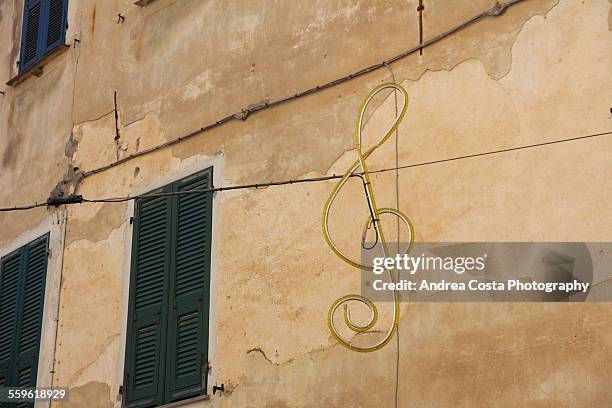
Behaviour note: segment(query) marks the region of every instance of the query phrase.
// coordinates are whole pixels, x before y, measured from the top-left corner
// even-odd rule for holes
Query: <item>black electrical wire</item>
[[[10,207],[4,208],[0,208],[0,212],[21,211],[29,210],[35,208],[47,206],[47,204],[45,203],[35,203],[35,204],[20,206]]]
[[[145,194],[134,196],[119,197],[95,199],[79,198],[78,202],[71,202],[63,198],[61,204],[77,204],[81,202],[88,203],[116,203],[139,199],[155,198],[193,194],[198,194],[237,190],[266,188],[266,187],[317,182],[339,179],[344,175],[335,175],[308,178],[239,185],[222,187],[215,187],[204,189],[194,189],[174,192]],[[369,171],[370,174],[375,174],[449,162],[516,151],[540,147],[569,142],[611,135],[612,131],[598,133],[575,137],[555,140],[551,141],[484,152],[458,156],[442,159],[411,164]],[[0,212],[29,210],[34,208],[48,206],[54,203],[36,203],[30,205],[0,208]],[[355,173],[350,176],[361,178],[362,173]]]

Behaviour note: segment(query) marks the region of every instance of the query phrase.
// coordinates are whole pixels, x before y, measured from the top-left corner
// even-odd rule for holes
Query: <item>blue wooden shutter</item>
[[[68,0],[43,0],[46,4],[45,11],[45,20],[46,24],[43,36],[43,40],[42,44],[43,48],[43,55],[46,54],[58,46],[65,43],[65,35],[67,23],[67,12]]]
[[[25,0],[23,20],[22,38],[20,64],[20,70],[22,71],[28,68],[41,58],[43,54],[42,37],[43,37],[44,5],[44,0]]]
[[[128,342],[126,350],[126,407],[154,406],[163,404],[163,374],[165,370],[165,339],[168,302],[168,280],[170,265],[171,201],[168,197],[137,201],[134,229],[131,281],[130,308],[128,319]],[[164,189],[156,192],[168,191]]]
[[[207,364],[210,266],[211,256],[212,192],[174,196],[173,210],[175,218],[173,256],[174,260],[170,282],[170,302],[171,310],[168,328],[167,374],[166,379],[166,403],[206,393],[206,368]],[[206,189],[212,186],[212,169],[173,184],[173,191],[181,191],[195,189]]]
[[[22,38],[20,64],[20,72],[28,69],[55,48],[65,43],[65,37],[67,25],[67,18],[68,0],[25,0],[24,7]]]

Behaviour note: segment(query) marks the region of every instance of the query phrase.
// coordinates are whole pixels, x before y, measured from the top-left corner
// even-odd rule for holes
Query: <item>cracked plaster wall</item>
[[[157,0],[141,10],[126,0],[101,1],[85,0],[71,4],[71,29],[82,41],[56,61],[42,75],[9,90],[0,104],[3,155],[0,204],[43,199],[71,167],[88,170],[193,130],[252,103],[283,96],[346,74],[410,48],[418,42],[416,2],[303,2],[292,8],[244,2],[227,7],[215,2]],[[359,105],[371,87],[393,76],[409,90],[412,102],[400,130],[399,164],[420,162],[610,130],[610,2],[530,0],[513,7],[503,17],[487,19],[386,69],[236,122],[84,180],[78,191],[87,197],[125,195],[223,152],[226,185],[342,173],[355,158],[352,129]],[[326,248],[320,230],[321,208],[332,182],[220,193],[221,228],[213,237],[218,242],[215,314],[216,360],[213,379],[229,391],[193,406],[285,407],[306,406],[391,406],[393,395],[395,348],[391,345],[376,354],[352,354],[335,344],[326,329],[326,310],[336,297],[358,290],[359,278]],[[610,307],[605,304],[561,305],[403,304],[401,326],[400,400],[423,406],[597,406],[610,399]],[[611,141],[602,138],[406,170],[400,174],[400,208],[414,220],[418,240],[610,240],[612,221],[605,204],[611,198]],[[86,400],[118,408],[123,340],[127,212],[125,204],[90,204],[70,207],[64,265],[55,382],[73,388],[72,406],[84,406]],[[340,246],[358,255],[359,224],[367,215],[360,184],[348,185],[333,212],[332,230]],[[492,1],[453,3],[425,0],[424,23],[426,39],[494,5]],[[367,141],[378,138],[395,111],[392,97],[379,100],[365,127]],[[4,243],[46,217],[44,209],[30,215],[0,215]],[[373,176],[378,203],[395,204],[394,173]],[[394,143],[390,140],[369,160],[372,168],[394,166]],[[16,1],[0,3],[1,38],[12,38],[15,26],[4,17],[16,13]],[[113,92],[117,93],[120,138],[116,140]],[[122,25],[114,22],[119,11],[127,17]],[[2,57],[0,73],[11,71]]]

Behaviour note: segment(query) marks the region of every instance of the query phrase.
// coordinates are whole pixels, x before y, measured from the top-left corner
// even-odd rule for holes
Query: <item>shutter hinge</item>
[[[134,217],[132,216],[131,216],[129,221],[130,225],[132,225],[134,221]]]
[[[210,368],[210,362],[204,359],[204,354],[202,354],[201,357],[201,362],[202,360],[201,367],[201,389],[205,391],[206,393],[206,387],[208,375]]]
[[[120,384],[119,392],[121,396],[121,406],[122,408],[125,406],[127,399],[128,395],[127,388],[128,386],[129,388],[130,380],[130,376],[129,372],[126,372],[124,378],[124,384]],[[127,383],[127,387],[125,386],[123,385]]]
[[[47,257],[50,258],[52,257],[52,252],[51,248],[47,248]]]
[[[217,391],[224,392],[225,392],[224,384],[222,382],[221,386],[214,385],[212,389],[213,389],[213,395],[216,394]]]

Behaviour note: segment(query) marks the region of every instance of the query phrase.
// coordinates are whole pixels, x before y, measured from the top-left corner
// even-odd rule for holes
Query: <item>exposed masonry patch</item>
[[[70,159],[72,159],[76,151],[78,146],[78,142],[75,138],[74,132],[71,132],[71,134],[66,144],[65,149],[65,155]]]

